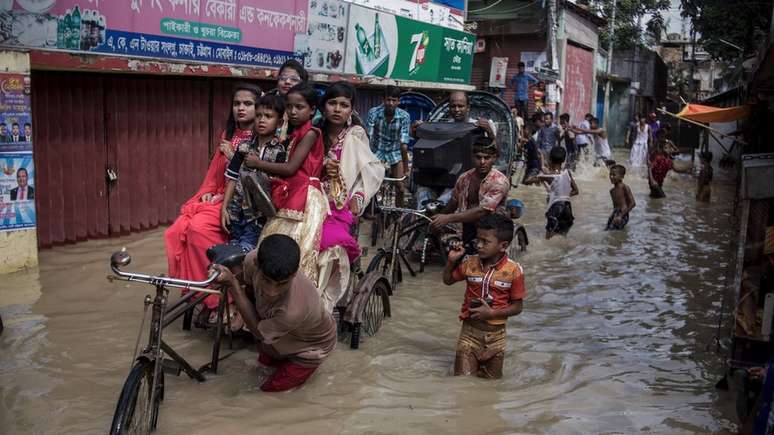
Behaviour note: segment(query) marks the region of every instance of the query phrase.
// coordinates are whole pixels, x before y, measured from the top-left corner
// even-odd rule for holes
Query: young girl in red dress
[[[321,228],[329,209],[326,198],[321,189],[320,178],[323,163],[324,147],[320,130],[312,126],[312,118],[316,110],[317,100],[316,90],[310,85],[302,83],[292,87],[287,93],[285,103],[289,127],[289,143],[287,151],[288,159],[286,163],[275,163],[263,161],[256,158],[246,158],[245,162],[247,166],[275,176],[272,182],[272,201],[277,211],[276,217],[269,219],[261,234],[261,241],[272,234],[286,234],[297,242],[301,250],[300,270],[313,282],[317,282],[317,258],[319,253]]]

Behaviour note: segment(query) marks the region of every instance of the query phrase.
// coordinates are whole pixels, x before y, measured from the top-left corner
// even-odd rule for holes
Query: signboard
[[[35,175],[34,165],[31,153],[16,153],[12,154],[0,154],[0,232],[5,231],[17,230],[25,228],[34,228],[36,224],[34,185]]]
[[[29,75],[0,73],[0,153],[13,152],[32,152],[32,121],[30,107],[30,79]]]
[[[489,86],[495,88],[506,88],[506,82],[508,59],[507,57],[493,57],[491,63],[490,73],[489,80]]]
[[[537,68],[542,67],[547,61],[547,56],[545,52],[521,52],[520,57],[521,62],[525,63],[525,71],[533,73],[537,73]]]
[[[434,82],[461,83],[469,83],[475,39],[474,35],[397,16],[389,15],[379,11],[353,5],[350,9],[350,15],[345,62],[345,73],[370,75],[388,78]]]
[[[0,73],[0,232],[35,227],[35,206],[34,183],[35,175],[32,151],[32,131],[30,96],[30,76],[23,74]]]
[[[9,1],[10,9],[0,15],[0,45],[33,48],[114,54],[191,61],[277,67],[293,56],[295,34],[306,32],[309,0],[289,0],[280,2],[269,0],[132,0],[110,1],[88,0]]]
[[[445,3],[452,3],[458,7],[458,0],[440,1],[434,1],[420,0],[416,1],[408,0],[341,0],[356,5],[363,6],[403,17],[422,21],[427,23],[462,31],[464,28],[464,2],[461,2],[463,7],[458,9]]]
[[[295,48],[296,54],[305,58],[305,68],[311,71],[332,72],[343,73],[347,23],[349,12],[349,4],[338,0],[313,0],[309,3],[308,20],[308,29],[306,33],[296,35]]]

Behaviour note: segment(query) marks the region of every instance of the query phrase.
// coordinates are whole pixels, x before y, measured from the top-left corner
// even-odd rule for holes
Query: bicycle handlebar
[[[384,176],[383,181],[392,182],[401,182],[406,180],[407,178],[407,176],[405,174],[404,176],[400,178],[395,178],[385,177]]]
[[[213,270],[205,281],[192,281],[160,276],[156,276],[122,271],[120,268],[129,265],[131,261],[131,257],[125,249],[114,253],[111,257],[111,268],[114,274],[107,277],[108,280],[112,281],[117,279],[132,282],[140,282],[156,286],[160,286],[177,288],[197,291],[214,294],[222,294],[220,290],[204,288],[214,282],[220,274],[218,270]]]

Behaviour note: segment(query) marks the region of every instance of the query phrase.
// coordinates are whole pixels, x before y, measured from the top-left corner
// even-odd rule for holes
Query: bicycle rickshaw
[[[198,282],[122,271],[132,261],[127,251],[118,251],[111,256],[111,268],[114,274],[107,277],[109,281],[120,280],[143,283],[154,286],[156,290],[155,298],[147,295],[144,300],[145,310],[132,359],[133,364],[119,397],[110,430],[110,434],[141,433],[150,433],[156,426],[160,404],[164,397],[164,373],[179,375],[183,371],[192,379],[201,382],[206,380],[204,374],[208,372],[217,373],[222,339],[225,333],[230,339],[229,343],[232,348],[234,335],[223,319],[230,318],[228,299],[228,287],[224,286],[217,289],[209,288],[218,276],[218,272],[212,272],[206,280]],[[384,318],[391,316],[390,297],[392,292],[389,281],[377,270],[362,272],[359,258],[348,269],[349,276],[347,288],[342,290],[333,310],[333,314],[338,324],[339,340],[348,338],[351,349],[358,349],[363,333],[372,337],[380,328]],[[184,315],[183,328],[190,331],[193,309],[210,294],[220,294],[211,360],[197,369],[165,342],[162,337],[163,329]],[[229,245],[218,245],[208,250],[207,255],[213,263],[221,264],[232,270],[241,266],[246,253]],[[144,326],[148,307],[152,307],[148,344],[138,353],[140,339]],[[169,305],[169,288],[185,289],[190,291]]]
[[[446,254],[445,247],[457,232],[450,228],[437,235],[428,231],[429,222],[433,215],[439,213],[448,199],[458,177],[473,166],[470,157],[472,144],[477,128],[470,123],[449,123],[449,104],[448,99],[435,108],[428,117],[428,121],[417,128],[411,179],[411,191],[415,199],[414,209],[397,207],[390,192],[378,193],[376,209],[381,210],[383,216],[374,220],[374,231],[372,245],[376,245],[376,234],[384,234],[385,246],[379,249],[370,264],[368,270],[381,270],[395,289],[402,280],[403,267],[413,276],[417,273],[407,258],[409,252],[418,250],[419,273],[423,271],[431,251],[437,251],[444,259]],[[494,166],[513,180],[514,175],[520,180],[521,174],[516,174],[523,166],[516,151],[516,129],[509,107],[500,98],[485,92],[468,92],[471,118],[482,117],[493,120],[497,128],[497,144],[501,155]],[[513,205],[511,217],[515,225],[514,241],[509,255],[515,258],[524,251],[529,243],[525,227],[517,221],[524,209],[524,204],[517,200],[510,200]],[[391,189],[387,182],[382,191]],[[402,180],[384,179],[395,183]]]

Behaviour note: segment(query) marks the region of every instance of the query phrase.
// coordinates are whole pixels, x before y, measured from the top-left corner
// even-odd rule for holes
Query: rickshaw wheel
[[[389,315],[390,309],[389,292],[386,284],[383,280],[379,280],[374,285],[371,290],[367,301],[363,309],[362,317],[362,327],[367,335],[372,336],[376,334],[380,328],[385,317]]]
[[[366,273],[377,271],[383,276],[389,280],[390,286],[388,290],[388,295],[392,295],[398,285],[403,279],[401,261],[400,257],[396,259],[394,266],[390,272],[390,267],[393,255],[392,251],[386,251],[383,249],[379,249],[378,251],[370,262],[366,270]]]

